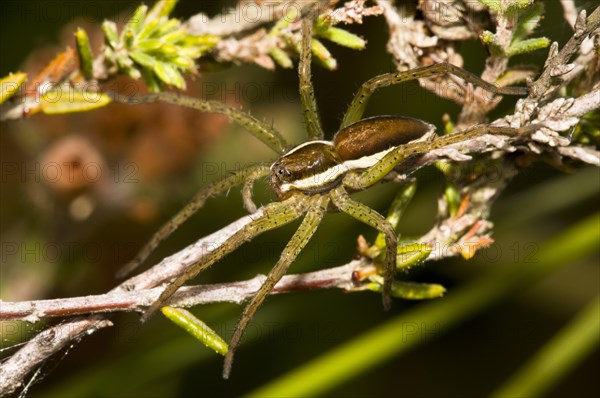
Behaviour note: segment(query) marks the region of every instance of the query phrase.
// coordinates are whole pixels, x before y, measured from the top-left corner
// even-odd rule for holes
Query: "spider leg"
[[[317,140],[323,139],[323,133],[319,118],[317,105],[314,93],[314,88],[311,82],[311,62],[312,24],[313,18],[309,16],[302,21],[302,39],[300,51],[300,58],[298,70],[300,83],[299,90],[303,112],[304,119],[308,135],[310,139]]]
[[[343,184],[347,187],[357,190],[362,190],[374,184],[382,179],[404,160],[413,155],[425,154],[430,151],[454,144],[487,134],[494,135],[516,135],[529,133],[539,129],[539,125],[533,125],[520,128],[515,128],[484,125],[478,125],[463,131],[442,136],[426,142],[421,141],[413,142],[400,146],[388,153],[379,161],[374,165],[361,173],[349,173],[344,177]]]
[[[261,178],[268,174],[269,170],[266,165],[265,168],[261,168],[250,170],[246,177],[242,190],[242,195],[244,206],[247,209],[249,213],[254,213],[257,211],[257,207],[252,199],[253,191],[253,187],[256,181]]]
[[[223,378],[227,379],[230,373],[235,352],[238,345],[248,324],[259,307],[277,283],[286,273],[290,265],[295,259],[308,242],[315,232],[323,217],[327,209],[330,199],[327,195],[311,197],[307,214],[299,227],[284,249],[278,262],[269,273],[266,280],[245,308],[243,312],[240,320],[236,326],[234,333],[230,342],[228,351],[225,357],[223,373]]]
[[[344,116],[340,129],[360,120],[363,114],[370,97],[376,89],[412,80],[446,74],[452,74],[461,78],[468,82],[481,87],[495,94],[504,95],[527,95],[529,90],[525,87],[499,87],[483,80],[477,76],[457,66],[447,63],[438,63],[435,64],[395,73],[388,73],[380,75],[370,79],[363,84],[355,96]]]
[[[386,262],[384,276],[383,303],[385,309],[389,309],[391,305],[391,290],[394,272],[396,268],[397,236],[394,228],[391,223],[380,214],[369,207],[359,202],[352,200],[342,185],[329,193],[334,204],[339,210],[364,223],[376,229],[385,235],[386,249]]]
[[[253,181],[269,173],[269,167],[263,164],[249,167],[235,172],[223,178],[213,182],[200,190],[188,204],[158,230],[133,259],[117,272],[117,277],[120,278],[124,277],[141,265],[160,243],[168,237],[182,224],[198,210],[202,207],[207,199],[212,196],[225,192],[231,188],[242,183],[249,175]]]
[[[262,233],[289,223],[300,217],[306,210],[306,202],[303,197],[300,200],[295,196],[281,202],[274,202],[265,206],[263,214],[259,217],[252,221],[230,237],[218,247],[204,256],[195,263],[191,264],[185,272],[168,285],[158,298],[142,316],[141,322],[145,322],[157,310],[164,305],[165,301],[172,295],[187,281],[225,256],[239,247],[245,242],[251,240]]]
[[[279,132],[272,127],[249,114],[217,101],[210,101],[187,96],[170,92],[162,92],[160,93],[126,96],[115,93],[108,93],[114,101],[129,104],[149,103],[162,102],[194,109],[204,112],[225,114],[233,121],[245,128],[253,135],[279,154],[282,154],[288,146],[287,142]]]

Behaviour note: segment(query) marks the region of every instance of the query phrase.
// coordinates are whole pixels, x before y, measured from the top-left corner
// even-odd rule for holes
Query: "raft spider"
[[[300,96],[309,141],[290,149],[282,135],[273,128],[250,115],[220,102],[199,99],[166,92],[115,99],[128,103],[164,102],[208,112],[221,113],[245,128],[277,153],[279,157],[271,164],[259,164],[236,172],[212,183],[198,192],[192,201],[157,231],[135,258],[121,270],[120,276],[124,276],[145,261],[151,252],[181,224],[203,206],[207,198],[243,184],[244,204],[250,212],[257,210],[251,199],[252,184],[258,179],[267,177],[278,200],[264,206],[262,214],[227,239],[224,243],[195,262],[184,273],[169,283],[160,296],[141,317],[144,322],[158,309],[186,282],[246,242],[267,231],[283,226],[305,215],[300,225],[283,250],[277,263],[269,273],[267,279],[244,309],[241,318],[234,331],[224,363],[223,378],[229,378],[234,354],[246,327],[257,309],[310,239],[327,211],[341,211],[385,234],[386,249],[383,296],[384,308],[390,307],[390,293],[396,262],[397,235],[391,224],[376,211],[350,197],[349,193],[363,190],[379,182],[409,157],[486,134],[513,135],[523,133],[522,129],[482,125],[475,126],[461,132],[429,139],[419,139],[434,136],[435,126],[420,120],[399,116],[380,116],[361,119],[371,94],[377,89],[411,80],[445,74],[452,74],[496,94],[505,95],[526,95],[528,89],[520,87],[497,87],[458,67],[443,62],[402,72],[381,74],[365,82],[356,94],[344,116],[340,128],[331,141],[325,141],[318,114],[311,78],[311,23],[305,18],[302,27],[302,41],[299,66]]]

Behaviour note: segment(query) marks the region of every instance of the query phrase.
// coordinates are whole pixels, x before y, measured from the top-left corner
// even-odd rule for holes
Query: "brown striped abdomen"
[[[402,145],[419,138],[429,131],[433,130],[434,126],[420,120],[408,117],[398,116],[377,116],[361,120],[346,127],[337,132],[333,140],[334,145],[338,154],[343,161],[348,160],[357,159],[380,152],[389,148]]]

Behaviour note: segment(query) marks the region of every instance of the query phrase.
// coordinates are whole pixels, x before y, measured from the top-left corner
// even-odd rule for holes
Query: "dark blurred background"
[[[96,294],[110,290],[117,283],[113,275],[161,225],[209,181],[250,162],[271,160],[275,156],[254,138],[220,118],[161,105],[131,107],[112,105],[102,110],[70,116],[35,116],[23,121],[2,122],[0,141],[2,170],[0,214],[2,261],[0,288],[2,300],[12,301]],[[338,291],[318,291],[271,297],[259,312],[237,354],[231,381],[221,380],[221,359],[159,315],[140,330],[135,313],[114,316],[115,326],[85,339],[67,352],[45,363],[43,381],[29,390],[32,397],[179,396],[202,394],[230,396],[247,393],[402,313],[424,304],[397,300],[391,312],[382,311],[380,295],[369,293],[342,294]],[[421,325],[426,343],[336,387],[331,396],[486,396],[516,370],[600,291],[598,252],[593,257],[568,265],[455,328],[443,324]],[[489,272],[535,254],[542,242],[597,210],[599,172],[576,165],[571,175],[538,161],[523,171],[511,184],[493,211],[495,245],[468,261],[457,259],[431,263],[404,276],[406,280],[442,283],[450,293]],[[74,46],[72,33],[78,25],[95,32],[103,19],[126,18],[139,1],[3,1],[0,28],[0,76],[19,70],[37,73],[67,45]],[[188,82],[190,94],[237,104],[272,123],[293,143],[304,140],[295,69],[268,71],[254,65],[235,65],[203,73]],[[328,45],[339,65],[336,72],[313,67],[313,80],[324,128],[331,138],[355,90],[367,79],[395,68],[386,50],[387,30],[381,17],[372,17],[348,29],[368,39],[367,49],[360,52]],[[376,233],[345,216],[330,213],[309,245],[293,266],[291,272],[304,272],[346,263],[356,253],[356,237],[362,233],[371,242]],[[198,278],[203,284],[239,280],[269,271],[296,224],[248,243]],[[424,119],[441,127],[444,112],[455,118],[460,108],[411,84],[379,91],[368,106],[367,115],[402,114]],[[245,214],[238,189],[213,200],[158,249],[148,261],[150,265]],[[429,230],[435,220],[437,199],[444,189],[442,174],[431,168],[418,173],[418,192],[400,226],[403,236],[417,236]],[[596,396],[600,390],[597,379],[599,357],[597,349],[553,388],[548,396]],[[194,309],[194,313],[224,336],[229,338],[241,310],[233,304],[216,304]],[[573,34],[564,21],[559,1],[546,1],[547,11],[539,32],[562,44]],[[384,213],[397,190],[389,183],[356,195],[361,201]],[[235,2],[180,2],[173,14],[183,19],[200,12],[213,15]],[[460,50],[469,71],[480,73],[487,52],[478,42],[464,42]],[[3,355],[11,354],[11,347],[45,325],[18,325],[19,334],[8,333],[15,325],[2,324]],[[554,186],[551,200],[560,204],[547,213],[534,211],[546,197],[535,194]],[[274,199],[262,182],[254,189],[259,205]],[[544,50],[516,62],[544,64]],[[506,98],[492,117],[509,110],[515,100]],[[78,164],[72,179],[64,165]],[[577,4],[590,9],[590,2]]]

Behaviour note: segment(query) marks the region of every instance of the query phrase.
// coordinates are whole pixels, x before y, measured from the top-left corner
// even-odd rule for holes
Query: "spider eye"
[[[288,170],[284,168],[280,168],[278,171],[278,174],[283,177],[289,177],[291,176],[291,172]]]

